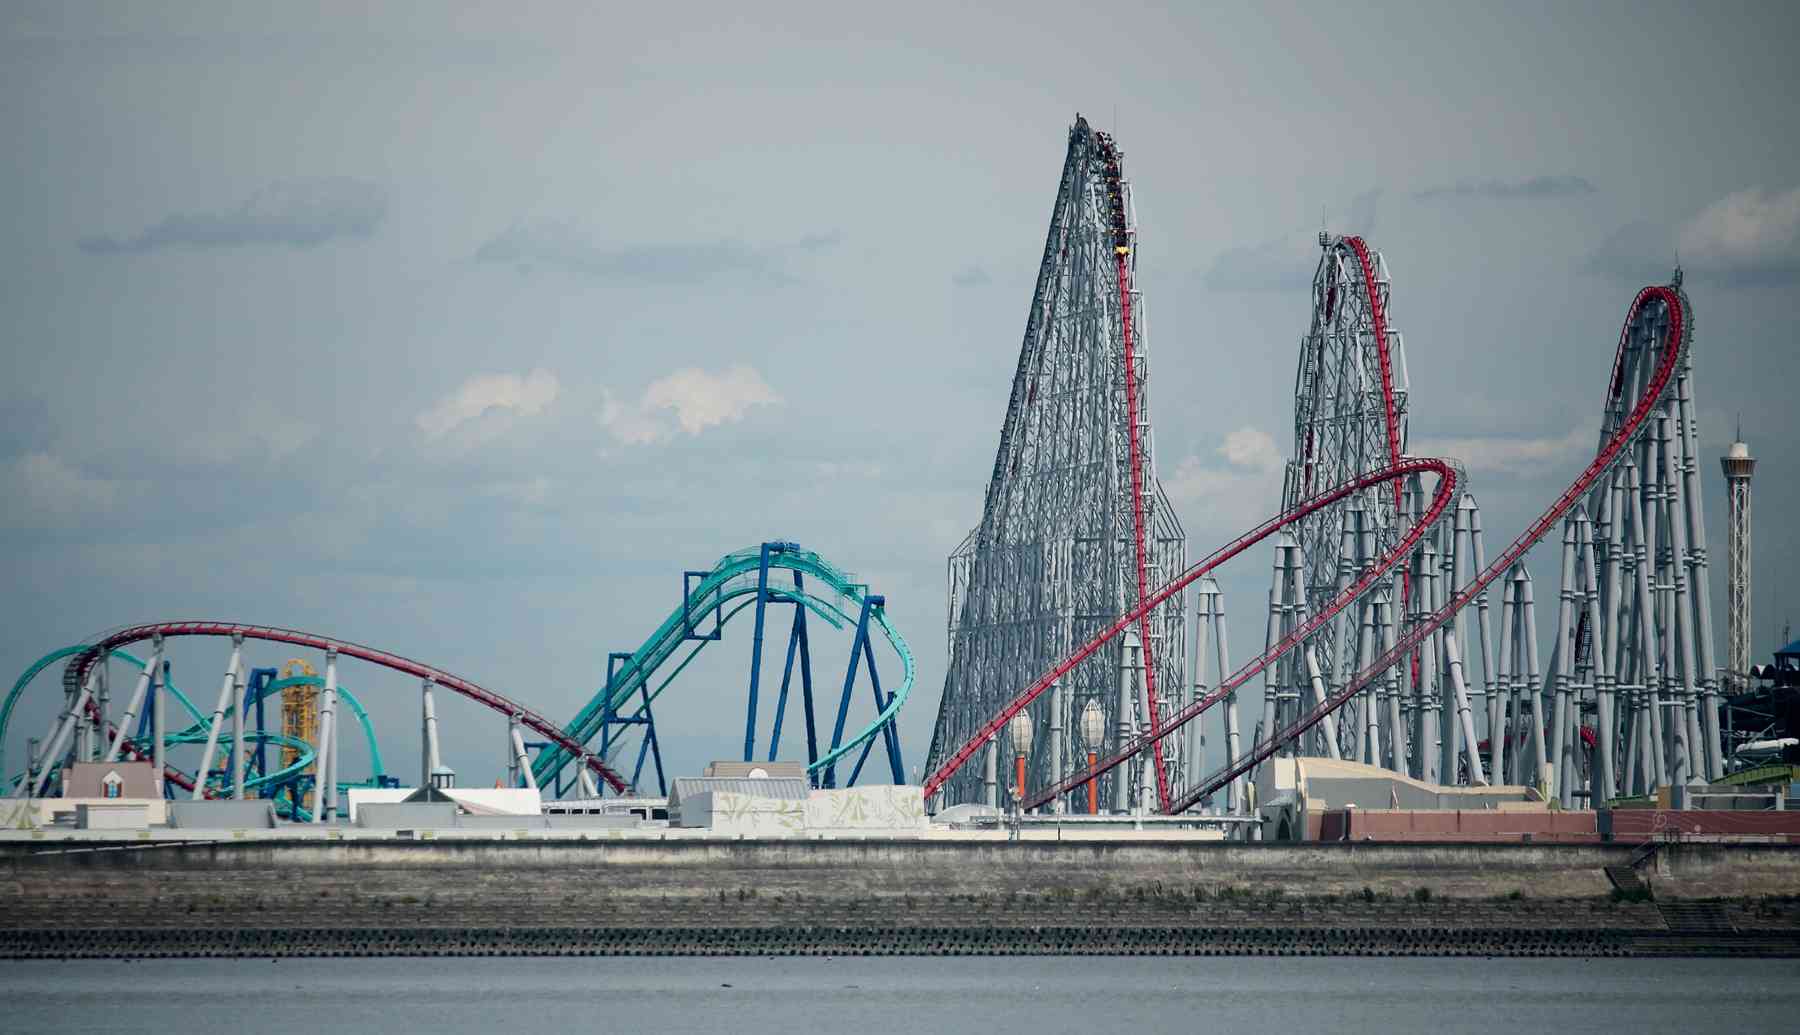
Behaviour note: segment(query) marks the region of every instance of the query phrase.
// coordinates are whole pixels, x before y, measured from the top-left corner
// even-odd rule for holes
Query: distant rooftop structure
[[[729,777],[682,777],[673,780],[668,803],[672,815],[678,814],[683,800],[705,793],[727,792],[758,798],[798,801],[806,801],[811,788],[805,778],[779,777],[747,778]]]
[[[735,778],[756,779],[783,778],[806,779],[805,764],[795,761],[773,761],[767,762],[723,760],[710,763],[702,775],[707,778]]]

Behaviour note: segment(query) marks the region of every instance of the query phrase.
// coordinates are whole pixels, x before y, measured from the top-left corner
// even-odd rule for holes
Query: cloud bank
[[[1562,435],[1528,437],[1508,436],[1472,436],[1429,438],[1409,445],[1409,453],[1418,456],[1437,456],[1461,460],[1471,473],[1487,472],[1523,476],[1535,476],[1575,469],[1582,459],[1591,459],[1597,447],[1599,430],[1597,422],[1575,426]]]
[[[1612,234],[1587,258],[1587,271],[1637,281],[1662,281],[1678,262],[1692,276],[1729,286],[1788,283],[1800,279],[1800,185],[1779,193],[1753,187],[1718,199],[1675,227],[1643,221],[1631,223]]]
[[[97,255],[133,255],[178,248],[211,249],[275,245],[305,250],[335,239],[369,238],[385,217],[388,199],[380,186],[351,179],[328,178],[285,181],[264,188],[244,201],[219,210],[172,214],[132,236],[122,237],[107,235],[86,238],[77,243],[82,251]]]
[[[1583,177],[1570,175],[1541,175],[1522,180],[1506,181],[1491,179],[1476,181],[1463,180],[1453,184],[1433,186],[1414,192],[1413,197],[1417,200],[1463,199],[1500,200],[1550,200],[1577,197],[1596,193],[1597,189],[1592,182]]]
[[[578,227],[565,223],[544,223],[512,227],[478,247],[474,257],[478,263],[506,265],[525,271],[543,267],[599,278],[671,285],[691,285],[728,278],[790,283],[797,279],[785,270],[787,261],[797,254],[814,255],[831,250],[843,241],[839,232],[807,235],[795,244],[762,247],[726,240],[713,243],[679,243],[620,245],[607,243]]]
[[[1725,279],[1752,280],[1786,279],[1800,273],[1800,185],[1780,194],[1755,188],[1731,194],[1705,207],[1677,231],[1680,259],[1697,269]]]

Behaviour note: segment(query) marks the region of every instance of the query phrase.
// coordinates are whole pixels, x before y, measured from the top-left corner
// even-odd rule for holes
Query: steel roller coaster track
[[[315,759],[314,748],[304,741],[267,730],[245,730],[246,742],[293,748],[299,753],[294,762],[284,767],[245,779],[246,791],[285,784],[302,776]],[[45,669],[56,662],[82,654],[90,648],[84,644],[57,649],[38,659],[21,674],[0,705],[0,773],[4,773],[4,747],[16,703],[33,680]],[[165,688],[193,721],[187,728],[171,730],[163,742],[168,745],[204,744],[208,737],[208,719],[173,681]],[[370,753],[371,782],[378,782],[384,771],[375,728],[356,695],[341,685],[336,690],[361,727]],[[292,685],[322,685],[318,676],[300,676],[266,683],[244,701],[246,709]],[[165,776],[173,785],[191,791],[195,777],[172,765],[165,765]],[[150,748],[129,736],[121,748],[135,758],[149,759]],[[142,671],[148,663],[123,649],[114,647],[109,655]],[[24,778],[23,772],[6,781],[8,787]],[[117,733],[117,725],[108,723],[107,736]],[[207,788],[206,797],[214,796],[214,788]]]
[[[1452,509],[1464,478],[1454,460],[1411,458],[1317,494],[1226,545],[1150,595],[1079,650],[1028,686],[928,777],[923,788],[928,798],[981,748],[982,744],[1072,667],[1108,643],[1158,605],[1231,558],[1304,517],[1364,489],[1389,482],[1397,487],[1409,475],[1431,472],[1439,479],[1429,510],[1398,543],[1313,617],[1149,735],[1136,738],[1102,761],[1024,800],[1024,808],[1036,807],[1119,766],[1200,715],[1316,631],[1334,615],[1376,587]],[[1691,314],[1678,283],[1641,289],[1628,312],[1616,354],[1608,397],[1620,395],[1628,340],[1639,317],[1651,305],[1665,309],[1669,336],[1656,369],[1634,407],[1601,444],[1592,463],[1496,558],[1452,595],[1445,605],[1417,619],[1395,643],[1318,706],[1269,736],[1243,757],[1196,782],[1169,806],[1170,813],[1180,813],[1254,768],[1340,708],[1377,677],[1401,663],[1536,545],[1600,483],[1645,431],[1658,408],[1669,402],[1691,342]],[[1384,388],[1392,414],[1392,385],[1385,335],[1378,335]],[[1366,248],[1357,248],[1372,298],[1376,298]],[[1389,447],[1398,449],[1398,425],[1389,419]]]
[[[845,721],[853,678],[846,681],[835,728],[828,727],[829,746],[813,744],[810,683],[807,688],[810,773],[831,775],[834,763],[863,748],[857,772],[879,736],[897,740],[892,723],[915,683],[913,653],[886,616],[884,599],[819,556],[786,542],[728,554],[684,590],[683,601],[635,652],[620,656],[626,661],[566,728],[525,706],[466,679],[406,657],[332,637],[283,628],[218,621],[151,622],[110,631],[90,643],[50,652],[27,668],[0,704],[0,752],[15,704],[33,679],[55,662],[71,658],[64,684],[82,685],[102,657],[117,657],[142,670],[146,664],[123,649],[145,639],[187,637],[241,638],[330,651],[432,682],[517,721],[549,742],[532,764],[540,780],[549,781],[577,758],[617,793],[628,793],[631,784],[589,745],[606,722],[644,712],[738,612],[760,602],[793,604],[836,628],[858,627],[859,634],[880,632],[902,664],[901,679],[887,692],[875,681],[872,642],[859,638],[880,705],[867,725],[846,737]],[[209,720],[173,683],[164,685],[194,723],[162,738],[169,746],[207,741]],[[247,787],[296,779],[312,758],[312,746],[249,730],[246,739],[299,748],[304,756],[298,763],[247,781]],[[359,702],[340,685],[338,690],[346,706],[362,725],[376,779],[382,774],[376,734]],[[165,763],[165,778],[174,786],[191,791],[197,776]],[[153,749],[127,734],[120,746],[128,758],[149,759]],[[262,694],[298,683],[322,684],[317,676],[275,681]],[[793,575],[793,586],[771,585],[769,574],[775,570]],[[85,712],[97,720],[99,706],[90,698]],[[109,742],[119,727],[109,722],[104,731]],[[755,682],[751,683],[751,714],[754,727]],[[759,613],[757,644],[760,659],[762,631]],[[773,738],[780,738],[779,710]]]
[[[272,627],[208,621],[144,623],[111,633],[81,652],[75,659],[73,679],[79,686],[102,654],[131,643],[159,636],[166,639],[181,637],[231,637],[279,643],[327,651],[335,649],[341,656],[353,658],[432,682],[509,717],[516,716],[521,724],[558,745],[585,758],[590,769],[616,791],[625,792],[627,783],[602,760],[586,753],[581,744],[573,740],[554,722],[523,705],[461,677],[396,654],[315,634]],[[98,714],[90,702],[90,715]]]
[[[533,773],[540,786],[549,786],[571,759],[570,746],[591,743],[610,716],[641,714],[646,696],[652,703],[737,613],[763,599],[795,604],[837,628],[856,624],[866,602],[872,627],[878,628],[902,664],[902,681],[867,725],[845,741],[840,707],[839,728],[829,748],[808,764],[809,773],[822,774],[851,752],[868,745],[890,727],[916,680],[914,658],[904,639],[890,623],[879,597],[871,597],[867,587],[817,554],[783,542],[774,549],[746,549],[722,557],[708,572],[696,572],[698,583],[684,588],[683,600],[638,648],[625,657],[606,687],[602,687],[563,730],[557,747],[540,753],[533,763]],[[770,584],[766,575],[778,570],[796,575],[795,586],[781,587]],[[715,616],[713,628],[699,628],[709,615]],[[830,592],[810,591],[806,578],[816,587]],[[756,634],[760,650],[761,626]]]

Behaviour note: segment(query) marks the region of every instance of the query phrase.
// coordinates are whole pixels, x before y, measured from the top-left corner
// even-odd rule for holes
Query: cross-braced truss
[[[1078,118],[1073,126],[982,518],[950,559],[949,665],[928,766],[935,768],[1022,687],[1136,604],[1145,588],[1158,586],[1185,566],[1185,535],[1157,480],[1147,399],[1142,297],[1131,284],[1136,260],[1130,188],[1113,141]],[[1076,666],[1029,712],[1035,732],[1026,767],[1028,787],[1050,784],[1083,766],[1088,752],[1106,752],[1150,729],[1179,705],[1184,685],[1184,603],[1179,597],[1155,609],[1119,643]],[[1185,741],[1161,753],[1161,778],[1138,763],[1105,780],[1098,798],[1114,809],[1150,804],[1180,778]],[[938,804],[1009,802],[995,771],[1013,772],[1011,741],[1002,733],[981,768],[971,767],[945,787]],[[1081,729],[1092,722],[1091,703],[1104,719],[1104,736],[1089,744]]]

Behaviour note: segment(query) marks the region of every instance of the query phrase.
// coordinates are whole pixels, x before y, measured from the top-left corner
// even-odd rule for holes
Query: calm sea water
[[[788,1033],[843,1031],[858,1035],[976,1031],[1085,1032],[1380,1033],[1478,1031],[1793,1031],[1800,1006],[1794,961],[1285,958],[968,958],[366,959],[97,962],[0,962],[0,1031],[125,1032],[140,1035],[201,1031],[288,1032],[329,1035],[363,1031],[451,1033],[541,1031]]]

